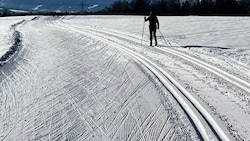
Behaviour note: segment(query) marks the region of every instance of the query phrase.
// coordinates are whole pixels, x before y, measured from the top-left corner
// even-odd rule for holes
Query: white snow
[[[13,42],[12,37],[13,32],[11,28],[11,26],[15,24],[24,20],[27,20],[32,18],[30,17],[1,17],[0,20],[0,56],[3,56],[9,49],[12,45]]]
[[[40,17],[0,17],[0,52],[2,56],[12,47],[15,41],[14,31],[20,32],[21,45],[17,55],[10,61],[0,68],[0,140],[162,140],[200,140],[201,136],[196,131],[194,124],[188,119],[192,116],[183,111],[176,99],[192,99],[194,107],[206,115],[220,133],[232,140],[250,140],[250,95],[249,91],[250,77],[250,30],[250,17],[200,17],[196,16],[182,17],[159,17],[160,29],[157,33],[159,47],[148,47],[149,41],[148,23],[144,23],[143,16],[76,16],[54,17],[38,16]],[[209,129],[202,117],[198,116],[197,123],[204,124],[208,140],[217,140]],[[178,98],[178,92],[174,95],[175,91],[181,91],[186,95]],[[189,108],[194,109],[191,104],[187,104],[184,109]],[[181,90],[172,89],[173,85],[177,86]],[[174,83],[165,88],[169,81]]]
[[[212,47],[222,47],[234,49],[237,51],[248,51],[249,53],[250,47],[249,49],[250,44],[249,40],[250,32],[250,24],[249,24],[250,17],[212,17],[194,16],[174,17],[176,16],[163,17],[159,17],[160,25],[160,31],[165,35],[166,39],[176,43],[179,45],[190,45]],[[144,21],[142,16],[122,16],[124,17],[116,16],[109,17],[107,16],[87,16],[80,19],[82,22],[79,21],[80,24],[91,26],[96,26],[101,28],[105,28],[114,29],[119,31],[128,32],[140,35],[142,34]],[[148,30],[148,23],[146,23],[145,30],[145,35],[149,35]],[[72,23],[77,24],[75,20],[69,22]],[[160,36],[160,33],[157,34]]]

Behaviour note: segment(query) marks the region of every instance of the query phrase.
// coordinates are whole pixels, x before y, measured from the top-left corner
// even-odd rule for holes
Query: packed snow
[[[29,17],[14,17],[16,18],[10,17],[5,17],[0,19],[1,20],[0,33],[0,56],[2,56],[11,48],[13,41],[13,36],[12,36],[14,32],[12,29],[15,24],[24,20],[28,20],[31,18]]]
[[[158,46],[150,47],[148,25],[143,16],[64,16],[60,17],[44,16],[28,16],[24,17],[0,17],[0,54],[1,58],[0,77],[0,140],[146,140],[216,140],[220,139],[241,140],[250,140],[250,43],[249,39],[250,33],[250,17],[209,17],[189,16],[185,17],[165,16],[159,16],[160,28],[157,32]],[[197,122],[192,115],[192,109],[201,122]],[[205,135],[198,129],[204,127]],[[183,107],[182,103],[188,102],[187,107]]]

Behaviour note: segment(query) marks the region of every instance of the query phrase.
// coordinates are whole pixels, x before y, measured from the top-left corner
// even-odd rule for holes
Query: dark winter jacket
[[[156,28],[160,29],[159,28],[159,22],[157,16],[154,14],[149,14],[151,15],[147,18],[145,18],[145,21],[149,21],[149,27],[151,31],[156,31]]]

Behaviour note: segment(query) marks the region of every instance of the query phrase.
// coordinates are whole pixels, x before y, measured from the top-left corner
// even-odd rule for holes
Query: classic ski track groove
[[[151,61],[146,58],[143,56],[130,49],[124,48],[127,46],[121,45],[111,40],[105,38],[105,35],[103,38],[103,34],[97,33],[98,32],[93,33],[89,31],[88,32],[88,28],[82,28],[68,25],[66,26],[61,22],[57,21],[54,26],[56,26],[59,28],[66,28],[71,30],[72,31],[81,33],[96,39],[98,39],[119,49],[134,57],[142,63],[155,74],[166,87],[170,90],[173,95],[179,102],[191,118],[199,131],[201,135],[204,140],[209,140],[209,137],[205,129],[198,118],[191,109],[188,105],[179,95],[167,81],[164,79],[167,79],[160,76],[163,75],[168,78],[171,82],[173,84],[178,88],[197,109],[207,121],[219,137],[220,139],[225,140],[229,140],[229,139],[222,129],[219,126],[208,112],[193,98],[191,94],[178,83],[169,75],[163,70]]]
[[[161,50],[161,51],[169,53],[175,56],[177,56],[198,66],[218,76],[227,81],[240,88],[248,93],[250,93],[250,83],[224,71],[212,65],[198,59],[189,55],[183,53],[175,50],[173,49],[168,48],[164,48],[156,47],[156,49]],[[101,33],[101,32],[106,34],[113,35],[114,37],[125,38],[123,37],[122,37],[116,33],[111,34],[106,31],[100,31],[96,29],[90,29],[92,30]],[[139,44],[138,38],[137,40],[133,39],[132,40],[138,44]],[[132,39],[128,39],[126,40],[130,40]],[[121,35],[124,36],[124,34]],[[131,38],[130,36],[129,38]]]
[[[131,96],[127,98],[129,99],[127,99],[125,105],[124,103],[122,107],[127,109],[128,105],[130,105],[130,101],[134,101],[130,99],[133,98],[137,98],[134,95],[135,92],[142,87],[145,87],[146,85],[149,81],[145,79],[145,80],[142,81],[142,85],[140,86],[139,86],[140,84],[136,86],[131,86],[134,87],[132,94],[129,95]],[[118,122],[120,125],[124,123],[125,123],[125,121],[128,117],[128,113],[122,120],[121,118],[122,122],[119,122],[119,118],[113,118],[116,120],[113,120],[111,124],[115,124],[110,127],[115,127]],[[125,77],[126,75],[123,77],[124,74],[127,74],[127,72],[125,71],[121,73],[122,79],[124,79],[126,81],[131,81],[131,76],[132,78],[135,73],[136,75],[136,71],[134,74],[130,75],[127,76],[129,77]],[[109,61],[110,63],[107,63],[107,66],[110,66],[111,61],[112,63],[116,57],[111,57],[110,61]],[[135,130],[133,131],[125,131],[130,133],[129,134],[134,132],[137,136],[138,134],[139,133]],[[150,124],[153,125],[152,121],[149,121]],[[124,110],[125,109],[121,109],[119,110],[120,112]],[[110,133],[108,129],[107,134],[111,133],[111,131]],[[116,115],[116,116],[120,114],[119,113],[117,114]],[[135,118],[134,121],[136,121],[137,122]],[[125,66],[124,71],[126,68]],[[137,125],[139,125],[138,122]],[[135,137],[133,136],[132,136],[133,138]],[[132,127],[127,127],[130,128]],[[155,122],[154,120],[153,122]],[[131,115],[130,116],[131,118]],[[173,138],[173,135],[172,136]]]
[[[172,55],[177,56],[200,67],[218,76],[232,84],[240,88],[248,93],[250,93],[250,83],[237,77],[214,66],[196,58],[173,49],[168,48],[164,48],[156,47],[156,49],[172,54]],[[125,34],[123,34],[116,32],[115,31],[111,32],[104,30],[103,31],[96,29],[92,28],[88,30],[90,30],[94,32],[96,32],[107,35],[112,36],[115,38],[121,39],[134,42],[135,43],[138,45],[140,44],[140,39],[138,38],[134,38]],[[81,29],[80,28],[82,27],[72,26],[73,27]]]
[[[175,118],[178,114],[166,114],[168,111],[163,103],[165,99],[158,103],[153,103],[152,109],[146,110],[138,108],[142,101],[149,105],[148,99],[137,97],[134,95],[138,91],[147,89],[147,84],[154,88],[147,75],[141,75],[140,67],[144,66],[153,73],[160,79],[167,80],[163,82],[170,81],[174,82],[165,72],[161,72],[162,69],[148,59],[150,56],[144,56],[136,53],[137,48],[141,48],[156,51],[166,55],[171,54],[163,48],[159,49],[158,47],[150,48],[145,45],[141,46],[140,37],[123,32],[106,30],[102,31],[94,27],[76,26],[65,23],[60,18],[56,19],[51,17],[51,21],[48,20],[49,17],[45,19],[45,33],[40,30],[33,30],[41,33],[37,38],[30,39],[28,35],[36,35],[35,33],[31,34],[32,30],[28,30],[28,34],[24,33],[24,47],[20,52],[20,56],[17,56],[17,60],[13,57],[14,65],[18,71],[2,73],[6,81],[0,85],[3,86],[0,97],[3,103],[0,107],[4,114],[8,114],[3,118],[9,118],[11,122],[6,131],[0,134],[0,139],[27,140],[67,140],[89,140],[93,139],[114,140],[122,139],[131,140],[172,140],[180,137],[175,136],[185,132],[186,128],[182,129],[178,124],[182,121],[176,123]],[[56,61],[50,62],[54,71],[65,70],[61,73],[51,73],[49,79],[53,82],[37,87],[43,81],[35,83],[36,73],[38,66],[46,64],[37,61],[43,57],[49,58],[56,54]],[[111,48],[106,48],[105,45],[116,49],[105,57],[105,63],[92,61],[88,56],[101,56],[107,52],[111,51]],[[92,79],[76,78],[75,74],[79,75],[78,70],[85,70],[85,65],[87,75],[101,75]],[[41,35],[51,35],[53,41],[43,44],[42,42],[36,43]],[[193,64],[187,56],[178,55],[178,50],[170,48],[177,52],[169,56],[182,56],[177,58],[180,61],[188,61]],[[129,56],[128,64],[117,65],[116,59],[124,59],[123,53]],[[94,49],[90,51],[86,49],[86,53],[82,51],[85,46],[81,44],[91,41],[91,45],[86,46]],[[25,47],[31,46],[32,43],[42,48],[38,49],[30,49],[25,51]],[[135,71],[126,69],[130,69],[130,65],[134,63],[139,66]],[[140,74],[140,79],[133,83],[135,74]],[[124,97],[117,96],[123,91],[128,91]],[[23,99],[27,97],[30,100],[28,106]],[[71,50],[67,50],[65,46],[71,46],[75,47]],[[176,84],[177,91],[185,91]],[[114,73],[114,66],[119,67],[118,72]],[[65,54],[65,60],[57,59]],[[90,62],[86,63],[82,62],[83,57]],[[33,94],[39,94],[39,90],[42,90],[41,95],[32,95]],[[7,106],[12,106],[9,113]],[[192,97],[185,96],[191,101]],[[61,52],[59,51],[69,51],[70,53]],[[44,52],[36,53],[44,50],[49,50]],[[88,83],[82,87],[86,80]],[[20,90],[22,95],[17,95]],[[98,92],[102,91],[103,97]],[[41,57],[33,57],[34,54]],[[21,56],[23,55],[30,55],[29,57]],[[107,93],[113,93],[109,97]],[[30,23],[42,22],[41,21],[31,22]],[[123,102],[117,104],[118,100]],[[71,119],[72,116],[76,116],[76,118]],[[74,53],[78,51],[82,54]],[[92,41],[98,41],[93,44]],[[45,73],[41,73],[43,77]],[[74,85],[67,84],[69,82]],[[29,87],[29,83],[33,88]],[[202,61],[198,58],[193,58]]]

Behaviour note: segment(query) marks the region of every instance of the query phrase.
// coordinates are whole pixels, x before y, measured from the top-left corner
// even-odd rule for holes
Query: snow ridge
[[[0,66],[2,66],[8,62],[18,51],[20,49],[21,45],[22,42],[20,36],[21,38],[20,32],[16,30],[16,27],[26,21],[24,20],[22,21],[17,23],[11,26],[10,30],[13,32],[12,35],[12,41],[13,43],[9,50],[9,51],[6,52],[0,59]]]

